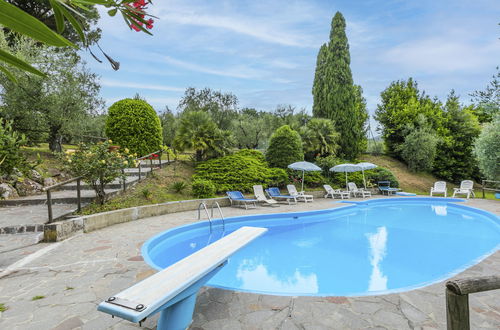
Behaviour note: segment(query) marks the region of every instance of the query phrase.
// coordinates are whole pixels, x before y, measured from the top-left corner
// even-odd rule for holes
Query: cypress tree
[[[317,62],[314,80],[312,92],[313,96],[313,107],[312,111],[314,117],[326,118],[325,105],[324,89],[325,81],[325,68],[327,61],[328,48],[326,43],[320,47],[317,58]]]
[[[329,44],[322,46],[319,52],[313,88],[313,116],[330,119],[334,121],[336,129],[340,134],[339,144],[340,148],[340,156],[349,159],[355,158],[366,144],[365,125],[368,116],[366,110],[365,102],[361,94],[361,89],[354,85],[350,65],[350,57],[348,40],[345,32],[346,24],[342,14],[337,12],[332,21]]]

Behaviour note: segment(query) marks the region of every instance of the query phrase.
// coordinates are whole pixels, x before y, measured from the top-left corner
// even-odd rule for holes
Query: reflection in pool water
[[[249,260],[245,259],[241,263],[237,271],[236,278],[240,280],[243,287],[258,287],[264,291],[272,291],[295,292],[306,290],[307,292],[318,293],[317,275],[313,274],[304,275],[298,270],[290,274],[286,277],[280,277],[276,274],[271,274],[265,265],[261,263],[254,264],[255,260]]]
[[[370,262],[373,268],[370,277],[368,291],[380,291],[387,290],[387,276],[384,276],[380,267],[380,263],[384,258],[386,254],[387,234],[388,236],[386,227],[378,227],[376,233],[370,233],[366,234],[369,241],[370,251]]]
[[[212,234],[208,235],[207,223],[198,223],[174,229],[151,239],[143,248],[143,254],[147,262],[158,268],[163,268],[242,226],[259,226],[268,228],[268,232],[231,257],[226,266],[209,281],[210,286],[246,291],[284,295],[361,295],[385,293],[397,290],[406,290],[440,280],[469,266],[481,258],[495,251],[500,245],[500,227],[498,217],[489,213],[449,203],[450,199],[439,198],[428,200],[392,198],[386,201],[372,201],[345,208],[301,213],[249,216],[227,219],[224,232],[221,225],[214,224]]]

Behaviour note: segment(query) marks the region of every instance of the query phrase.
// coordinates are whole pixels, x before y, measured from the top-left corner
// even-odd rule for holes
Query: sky
[[[159,113],[167,106],[175,112],[179,101],[187,87],[206,88],[233,93],[238,97],[240,108],[247,107],[271,111],[278,105],[292,105],[312,112],[312,88],[317,54],[321,45],[328,41],[332,17],[338,10],[345,16],[351,57],[351,66],[354,82],[363,88],[369,113],[373,115],[382,91],[393,81],[413,77],[426,94],[444,100],[453,88],[464,103],[470,103],[470,93],[484,89],[500,64],[500,1],[496,0],[405,0],[337,0],[325,1],[301,0],[247,1],[155,0],[147,11],[156,16],[152,36],[130,30],[119,16],[111,17],[102,9],[99,27],[103,30],[100,44],[104,51],[121,64],[119,71],[113,71],[107,62],[99,63],[87,54],[83,55],[92,71],[101,76],[101,94],[109,107],[115,101],[140,93]]]

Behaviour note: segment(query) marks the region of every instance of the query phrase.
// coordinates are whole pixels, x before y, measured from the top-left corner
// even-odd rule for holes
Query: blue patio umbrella
[[[356,164],[352,164],[346,163],[347,164],[342,164],[334,166],[335,167],[330,168],[330,171],[337,172],[345,172],[346,185],[346,189],[348,189],[347,178],[347,173],[349,172],[353,172],[362,171],[362,167],[361,167]]]
[[[306,161],[302,161],[300,162],[296,162],[289,165],[288,164],[288,168],[295,170],[298,170],[303,172],[302,181],[302,192],[304,189],[304,172],[307,171],[321,171],[321,168],[314,164]]]
[[[366,182],[364,172],[364,170],[367,170],[372,169],[377,167],[378,166],[372,163],[367,162],[363,162],[361,163],[355,164],[361,167],[363,175],[364,188],[366,189]]]

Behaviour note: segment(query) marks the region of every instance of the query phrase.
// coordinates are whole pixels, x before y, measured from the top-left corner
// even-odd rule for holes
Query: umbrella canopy
[[[358,164],[340,164],[330,168],[330,171],[337,172],[345,172],[346,182],[346,190],[347,188],[347,173],[349,172],[353,172],[362,171],[363,169],[362,167],[357,165]]]
[[[298,170],[303,172],[302,181],[302,190],[303,192],[304,184],[304,172],[307,171],[321,171],[321,168],[314,164],[306,161],[302,161],[300,162],[296,162],[289,165],[288,164],[288,168],[295,170]]]
[[[362,163],[355,164],[359,166],[362,168],[363,179],[364,185],[365,190],[366,188],[366,182],[364,172],[364,170],[367,170],[372,169],[377,167],[378,166],[372,163],[366,162],[362,162]]]

